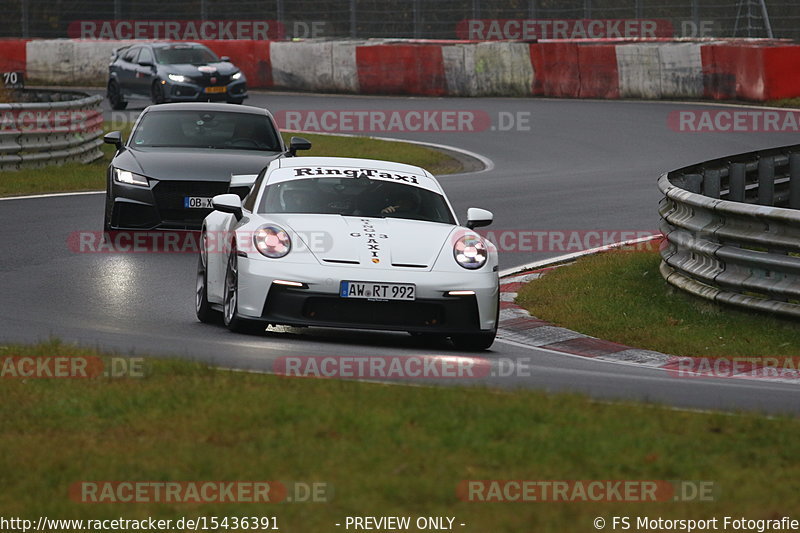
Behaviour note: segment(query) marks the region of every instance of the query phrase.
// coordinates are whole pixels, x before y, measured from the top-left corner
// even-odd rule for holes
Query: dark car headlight
[[[181,83],[188,82],[189,78],[183,75],[175,74],[168,74],[168,78],[172,81]]]
[[[239,80],[242,76],[242,72],[240,71],[235,73],[231,76],[232,81],[233,80]]]
[[[144,176],[128,171],[116,168],[113,169],[113,175],[116,182],[127,184],[148,187],[149,185],[148,179]]]

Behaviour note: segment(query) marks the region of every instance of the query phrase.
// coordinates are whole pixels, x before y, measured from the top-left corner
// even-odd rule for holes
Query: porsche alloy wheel
[[[238,303],[238,258],[235,246],[232,246],[227,265],[224,285],[223,302],[223,321],[226,327],[234,332],[254,334],[260,334],[265,332],[265,324],[260,321],[245,319],[239,316],[237,311]]]
[[[220,317],[219,312],[212,308],[208,300],[207,262],[207,253],[203,243],[206,235],[201,236],[201,249],[198,255],[198,262],[196,280],[196,315],[201,322],[208,323],[213,323],[218,321]]]

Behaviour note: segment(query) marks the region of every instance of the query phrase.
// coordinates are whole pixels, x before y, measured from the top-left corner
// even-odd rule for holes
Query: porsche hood
[[[288,214],[269,217],[276,223],[284,225],[285,229],[293,231],[321,264],[333,266],[352,265],[371,266],[377,268],[413,268],[431,270],[443,246],[457,228],[453,225],[395,218],[371,218],[352,216]]]

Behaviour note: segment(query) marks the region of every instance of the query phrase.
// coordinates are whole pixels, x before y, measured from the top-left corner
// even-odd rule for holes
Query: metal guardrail
[[[23,102],[6,104],[0,104],[0,171],[17,170],[22,168],[41,167],[69,162],[89,163],[101,157],[103,116],[100,107],[102,96],[98,95],[90,96],[84,93],[62,91],[26,90],[19,94]]]
[[[659,177],[658,186],[664,196],[660,203],[661,229],[666,238],[666,245],[662,250],[661,275],[672,285],[708,300],[754,310],[800,318],[800,144],[713,160],[667,173]]]

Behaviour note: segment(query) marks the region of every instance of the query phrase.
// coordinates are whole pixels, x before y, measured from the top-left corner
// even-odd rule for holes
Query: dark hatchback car
[[[148,99],[153,103],[199,101],[222,101],[241,104],[247,96],[246,78],[242,72],[225,57],[220,58],[205,46],[195,43],[141,43],[118,49],[114,52],[109,68],[109,79],[107,87],[107,96],[112,108],[118,110],[125,109],[129,99]]]
[[[231,192],[244,198],[256,177],[274,158],[294,154],[298,150],[310,148],[310,143],[300,138],[292,138],[292,143],[287,151],[271,114],[266,109],[247,106],[233,106],[221,103],[182,103],[147,107],[139,116],[127,141],[123,143],[120,132],[111,132],[105,136],[105,142],[116,145],[117,151],[108,168],[104,229],[108,231],[120,229],[199,229],[204,218],[212,211],[211,198],[216,195]]]

